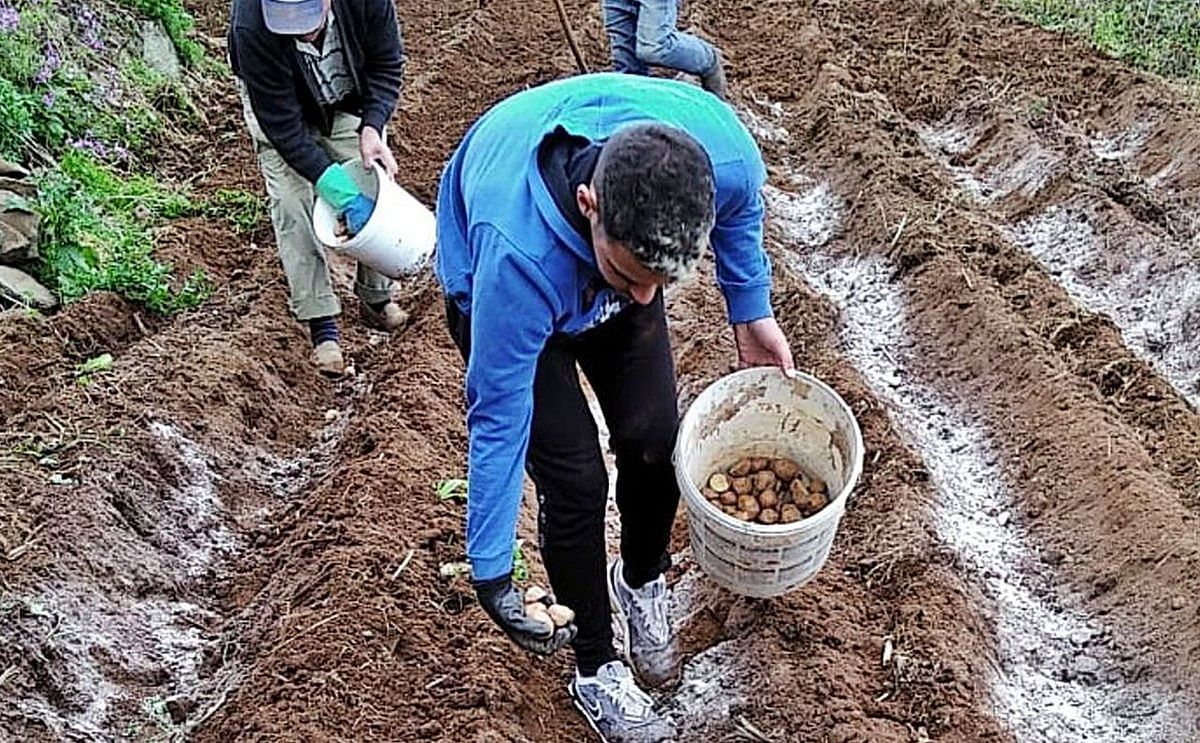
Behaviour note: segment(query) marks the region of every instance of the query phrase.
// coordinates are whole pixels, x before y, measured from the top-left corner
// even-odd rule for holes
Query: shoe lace
[[[653,700],[643,691],[639,688],[631,675],[626,671],[619,674],[615,674],[609,677],[609,682],[602,687],[624,719],[634,721],[644,720],[653,706]]]

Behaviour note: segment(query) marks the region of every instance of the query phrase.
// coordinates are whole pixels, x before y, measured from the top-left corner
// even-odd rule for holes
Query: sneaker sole
[[[568,690],[573,704],[602,743],[609,743],[608,740],[599,729],[592,717],[588,713],[578,698],[575,682],[571,681],[568,686]]]
[[[621,606],[616,593],[614,578],[614,570],[618,568],[619,563],[615,561],[606,571],[607,585],[614,625],[621,638],[621,653],[628,667],[636,672],[636,667],[633,662],[629,638],[630,638],[629,619]]]

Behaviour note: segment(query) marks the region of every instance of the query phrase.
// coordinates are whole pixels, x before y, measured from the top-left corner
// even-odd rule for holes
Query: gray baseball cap
[[[269,31],[276,34],[291,36],[300,36],[314,32],[320,27],[324,19],[324,10],[325,0],[260,0],[265,23]]]

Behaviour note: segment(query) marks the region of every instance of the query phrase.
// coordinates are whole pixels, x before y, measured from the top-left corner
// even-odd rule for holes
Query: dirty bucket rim
[[[697,413],[697,403],[720,383],[740,383],[742,379],[761,379],[774,372],[793,384],[802,382],[819,389],[828,395],[847,412],[854,453],[843,486],[827,506],[816,513],[793,523],[768,525],[742,521],[725,513],[708,502],[679,465],[684,438],[678,436],[672,456],[672,463],[679,477],[687,482],[685,488],[681,482],[681,490],[689,512],[702,517],[712,516],[723,526],[743,534],[768,534],[774,536],[786,536],[792,533],[806,532],[824,526],[826,522],[840,520],[845,511],[848,498],[860,479],[864,463],[865,447],[860,426],[851,406],[831,386],[812,375],[798,370],[787,374],[776,367],[759,366],[740,370],[721,376],[706,385],[691,403],[680,422],[680,430],[684,429]]]

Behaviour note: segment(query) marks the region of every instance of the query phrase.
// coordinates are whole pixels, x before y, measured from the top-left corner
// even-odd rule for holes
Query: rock
[[[16,178],[21,179],[29,176],[31,173],[19,164],[12,163],[1,157],[0,158],[0,176]]]
[[[168,698],[165,702],[165,706],[172,722],[176,725],[180,725],[184,723],[194,708],[194,703],[182,696]]]
[[[0,266],[0,298],[40,310],[49,310],[55,308],[58,304],[57,297],[33,278],[21,271],[7,266]]]
[[[24,193],[6,189],[0,189],[0,264],[11,265],[18,265],[36,257],[39,234],[40,218],[29,205],[29,197]]]
[[[1183,610],[1187,605],[1186,599],[1181,596],[1175,596],[1172,602],[1172,606],[1174,610]]]
[[[142,24],[143,48],[143,58],[148,66],[170,79],[177,79],[181,76],[182,68],[174,43],[167,33],[160,21],[147,21]]]

